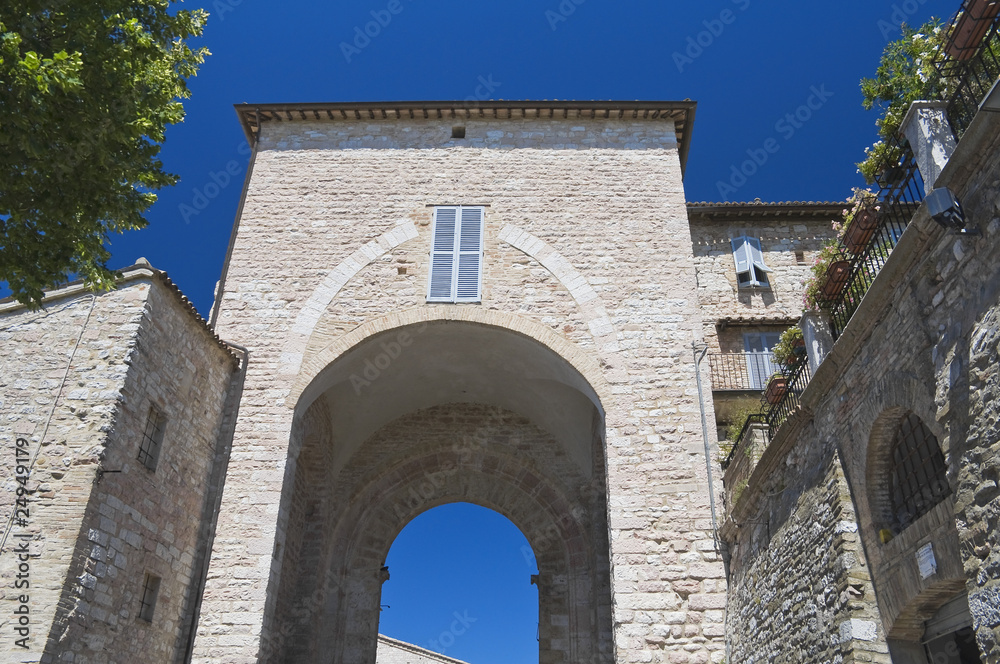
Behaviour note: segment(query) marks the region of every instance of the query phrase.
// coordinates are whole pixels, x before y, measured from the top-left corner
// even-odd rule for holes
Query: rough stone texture
[[[773,472],[749,493],[747,485],[729,487],[731,499],[740,503],[728,529],[730,542],[728,642],[732,661],[752,663],[777,662],[801,663],[890,662],[873,589],[859,538],[855,514],[838,455],[832,447],[820,441],[816,430],[803,430],[782,461],[783,468],[801,469],[796,473]]]
[[[995,156],[1000,148],[1000,122],[983,113],[966,133],[937,185],[950,187],[962,201],[968,218],[982,230],[982,237],[958,237],[943,230],[919,211],[848,325],[800,398],[803,410],[789,419],[764,453],[732,508],[736,519],[757,513],[751,506],[769,504],[774,490],[804,483],[815,467],[799,460],[799,449],[819,441],[821,457],[841,459],[864,553],[857,551],[859,564],[867,564],[878,601],[876,643],[885,639],[896,661],[925,662],[920,643],[925,623],[945,602],[967,591],[982,661],[1000,662],[998,518],[1000,510],[997,413],[1000,282],[995,277],[1000,258],[1000,168]],[[947,481],[952,494],[887,542],[880,541],[879,530],[887,528],[889,453],[897,424],[908,411],[918,416],[936,438],[947,462]],[[761,574],[789,578],[835,576],[833,564],[810,570],[780,538],[759,553],[743,547],[734,554],[731,571],[759,565]],[[806,661],[813,647],[786,651],[784,635],[776,634],[760,648],[780,650],[789,661]],[[931,543],[937,563],[936,571],[924,579],[918,571],[916,551]],[[752,613],[755,595],[738,591],[731,595],[730,614]],[[789,520],[784,538],[816,536],[814,524]],[[811,500],[820,515],[837,506],[829,495],[825,497],[816,484]],[[743,541],[746,535],[731,522],[724,530],[732,541]]]
[[[705,327],[705,339],[711,353],[741,353],[745,350],[743,332],[781,332],[801,316],[804,285],[817,254],[827,240],[835,235],[831,222],[841,219],[839,208],[831,215],[828,205],[817,205],[810,214],[782,210],[780,204],[760,205],[756,213],[754,204],[748,204],[741,215],[700,208],[691,214],[692,245],[698,280],[698,295]],[[731,239],[744,235],[759,238],[766,266],[772,270],[768,275],[770,287],[738,288]],[[719,321],[744,318],[743,324],[738,322],[720,326]],[[787,204],[791,209],[801,209],[807,205]]]
[[[577,371],[583,382],[573,390],[593,393],[604,419],[595,430],[601,443],[587,466],[608,471],[594,488],[608,507],[611,555],[596,539],[587,543],[588,573],[599,580],[601,564],[613,570],[609,608],[596,610],[570,632],[587,630],[590,646],[552,640],[545,661],[605,661],[616,647],[616,662],[708,661],[721,659],[724,585],[714,546],[691,343],[702,335],[673,125],[667,120],[469,120],[466,141],[452,141],[447,123],[418,120],[374,122],[312,121],[265,123],[219,310],[219,333],[251,347],[252,356],[197,643],[195,662],[256,662],[259,644],[281,639],[280,597],[300,539],[297,487],[309,439],[325,431],[306,414],[325,390],[340,389],[323,381],[356,347],[379,333],[428,320],[452,320],[457,334],[471,324],[513,330],[549,354],[540,368],[547,372]],[[487,205],[483,304],[425,305],[431,205]],[[336,620],[361,622],[338,646],[373,658],[376,624],[362,612],[344,609]],[[337,463],[349,463],[345,449],[361,443],[350,436],[338,443],[338,432],[351,426],[345,411],[327,429]],[[375,548],[364,562],[373,573],[343,592],[362,594],[382,563]],[[582,593],[571,604],[576,615],[601,597]],[[534,519],[558,519],[559,510],[539,510]],[[505,393],[478,402],[497,405],[512,395]],[[497,510],[509,515],[510,507],[497,500]],[[326,526],[332,532],[339,522],[334,514]],[[441,500],[459,499],[458,488]],[[450,401],[463,401],[457,387]]]
[[[377,664],[466,664],[465,662],[441,655],[395,639],[390,638],[380,634],[378,638],[378,643],[376,660]]]
[[[146,269],[110,293],[95,296],[73,293],[49,301],[40,313],[9,306],[0,313],[0,442],[3,447],[5,532],[17,487],[14,448],[19,437],[31,456],[31,473],[25,487],[28,506],[27,528],[17,522],[9,535],[2,562],[2,649],[11,661],[91,663],[180,660],[197,590],[194,565],[208,548],[202,521],[225,399],[236,362],[167,282]],[[29,575],[30,636],[25,650],[13,643],[11,617],[21,601],[13,583],[17,558],[9,552],[23,545],[28,551]],[[167,415],[166,435],[155,473],[136,460],[151,401]],[[163,578],[152,622],[137,619],[145,573]]]

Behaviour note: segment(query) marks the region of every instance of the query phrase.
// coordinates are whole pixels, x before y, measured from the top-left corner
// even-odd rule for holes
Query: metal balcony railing
[[[893,145],[900,156],[884,169],[878,193],[878,220],[876,229],[867,243],[861,248],[853,247],[853,252],[842,240],[838,244],[841,254],[849,261],[850,267],[846,281],[836,295],[828,302],[833,336],[837,339],[850,320],[861,300],[867,292],[923,200],[925,191],[923,180],[909,146],[905,141],[894,141]]]
[[[749,429],[756,423],[766,423],[765,437],[768,444],[774,438],[781,426],[798,407],[800,402],[800,396],[810,381],[812,376],[808,361],[803,360],[797,366],[783,372],[786,382],[785,390],[779,397],[772,402],[768,401],[766,393],[761,395],[761,407],[759,412],[749,416],[742,429],[735,444],[723,464],[724,469],[730,463],[733,457],[745,442]]]
[[[766,386],[768,378],[780,368],[775,362],[770,352],[748,352],[744,353],[717,353],[709,355],[712,389],[716,391],[737,390],[763,390]]]
[[[935,63],[938,72],[947,81],[952,82],[948,87],[954,90],[948,101],[947,114],[956,139],[960,139],[976,114],[981,103],[1000,75],[1000,21],[997,16],[997,5],[979,0],[965,0],[960,13],[948,27],[949,37]]]

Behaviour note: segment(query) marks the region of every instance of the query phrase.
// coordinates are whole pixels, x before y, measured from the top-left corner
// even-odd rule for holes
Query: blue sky
[[[344,0],[340,2],[217,0],[204,5],[212,15],[202,41],[213,53],[192,82],[186,122],[171,129],[161,156],[167,169],[182,176],[179,186],[161,192],[146,230],[111,239],[112,268],[130,265],[141,255],[169,275],[207,316],[235,217],[249,153],[232,107],[233,103],[381,100],[461,100],[478,93],[500,99],[592,99],[695,100],[699,103],[686,179],[687,200],[843,200],[861,182],[854,165],[875,137],[874,114],[862,110],[858,79],[873,74],[884,44],[897,37],[901,19],[917,25],[932,15],[947,17],[958,9],[958,0],[842,0],[832,3],[719,0],[683,3],[624,0]],[[389,555],[391,581],[384,586],[382,631],[478,664],[536,662],[537,593],[527,580],[534,570],[524,558],[524,538],[503,517],[479,508],[460,505],[439,508],[419,517],[403,531]],[[757,155],[757,172],[744,181],[732,178],[732,168]],[[354,40],[368,22],[382,19],[376,37]],[[451,632],[457,614],[466,618],[461,635]]]

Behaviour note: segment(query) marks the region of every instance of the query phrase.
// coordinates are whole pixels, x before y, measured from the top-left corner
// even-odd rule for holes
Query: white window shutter
[[[461,208],[461,216],[458,253],[458,264],[455,297],[456,302],[477,302],[481,300],[481,279],[483,244],[484,208]]]
[[[771,270],[765,265],[760,240],[757,238],[746,238],[747,242],[745,246],[749,247],[750,259],[754,266],[765,272],[770,272]]]
[[[746,237],[739,237],[732,240],[731,241],[736,268],[736,273],[739,274],[749,272],[751,267],[751,260],[748,240],[750,239]]]
[[[484,221],[484,209],[480,207],[440,207],[435,209],[429,283],[427,300],[431,302],[481,302],[481,285]]]
[[[455,252],[458,208],[436,208],[432,234],[432,246],[427,301],[446,302],[453,301],[454,273],[457,262]]]

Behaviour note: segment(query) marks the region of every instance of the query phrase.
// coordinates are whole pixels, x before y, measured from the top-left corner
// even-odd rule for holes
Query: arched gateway
[[[395,536],[410,519],[433,506],[452,501],[472,502],[495,510],[510,518],[527,536],[539,562],[540,662],[610,661],[611,610],[604,468],[603,413],[595,392],[570,364],[536,341],[505,329],[458,321],[433,321],[392,329],[372,336],[336,360],[312,382],[298,408],[289,461],[295,468],[293,481],[285,483],[280,514],[287,514],[286,536],[272,592],[277,596],[272,633],[280,636],[264,642],[265,660],[374,662],[384,562]],[[600,656],[600,634],[605,638],[603,660]]]
[[[247,345],[250,357],[194,648],[193,662],[374,664],[384,560],[395,536],[417,514],[448,501],[476,503],[505,515],[527,536],[538,562],[540,662],[706,661],[721,655],[725,597],[723,569],[715,551],[692,345],[702,330],[681,177],[691,103],[483,103],[472,110],[456,104],[339,104],[238,107],[255,154],[213,319],[221,336]]]

